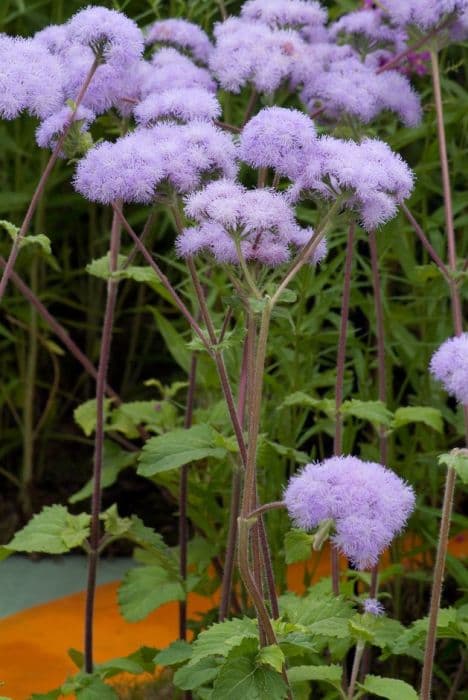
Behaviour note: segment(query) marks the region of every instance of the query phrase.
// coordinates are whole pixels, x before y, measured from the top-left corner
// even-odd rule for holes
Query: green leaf
[[[193,655],[191,660],[189,666],[208,656],[227,656],[232,649],[237,646],[246,638],[254,639],[258,639],[258,630],[256,622],[249,618],[236,618],[219,623],[216,623],[200,634],[193,644]]]
[[[188,661],[192,655],[192,646],[187,642],[183,640],[177,640],[169,646],[156,654],[154,658],[155,663],[165,666],[176,665]]]
[[[308,626],[308,631],[316,635],[340,639],[346,639],[349,635],[349,628],[346,619],[337,617],[332,617],[326,619],[320,620]]]
[[[61,688],[58,688],[43,694],[41,693],[33,693],[31,696],[31,700],[58,700],[62,695]],[[6,698],[4,700],[10,700],[12,699]]]
[[[311,555],[311,550],[314,536],[299,529],[292,529],[287,532],[284,539],[286,564],[291,564],[300,561],[308,560]]]
[[[52,554],[61,554],[67,552],[75,547],[81,546],[89,536],[90,515],[84,513],[77,515],[71,515],[64,506],[55,505],[45,507],[40,513],[35,515],[32,519],[23,529],[16,533],[13,539],[5,548],[10,551],[33,552],[42,552]]]
[[[94,677],[89,684],[76,690],[76,700],[118,700],[118,696],[115,690],[108,685],[105,684],[101,679]]]
[[[343,403],[341,407],[341,413],[345,416],[349,415],[369,422],[378,426],[382,425],[390,427],[393,414],[387,408],[385,404],[381,401],[364,401],[357,399],[351,399]]]
[[[175,329],[173,324],[168,321],[160,312],[153,308],[151,310],[159,330],[163,338],[167,348],[176,362],[184,371],[188,373],[190,366],[192,355],[191,351],[187,347],[186,341]]]
[[[327,634],[324,630],[328,622],[331,636],[348,636],[349,632],[346,620],[355,614],[353,606],[342,598],[326,593],[320,593],[315,586],[310,589],[306,596],[298,596],[292,593],[288,593],[280,597],[280,609],[285,620],[307,627],[307,631],[314,629],[314,634]],[[312,626],[324,622],[321,627],[313,628]]]
[[[185,592],[181,581],[175,578],[174,574],[158,565],[138,566],[128,571],[125,575],[118,592],[118,597],[120,609],[124,618],[129,621],[136,621],[144,619],[147,615],[167,602],[185,599]]]
[[[294,406],[300,406],[317,409],[331,415],[335,409],[335,402],[330,399],[318,399],[310,396],[302,391],[297,391],[287,396],[284,401],[280,404],[279,408]]]
[[[137,675],[144,673],[145,669],[138,661],[127,657],[123,657],[121,658],[116,658],[98,665],[96,665],[96,671],[100,676],[102,678],[108,678],[123,673],[127,673]]]
[[[370,675],[367,675],[363,684],[359,684],[359,687],[366,692],[391,700],[418,700],[418,695],[414,688],[407,683],[401,680]]]
[[[448,453],[446,453],[439,456],[438,460],[439,464],[442,464],[456,471],[464,484],[468,484],[468,449],[464,448],[461,449],[457,448]]]
[[[184,666],[178,669],[174,675],[173,681],[175,686],[183,690],[192,690],[211,682],[218,675],[219,667],[216,661],[212,658],[205,658],[200,660],[197,664]]]
[[[273,669],[279,673],[281,673],[283,666],[285,662],[285,657],[283,652],[281,648],[277,645],[269,645],[271,646],[262,647],[259,652],[257,657],[258,663],[271,666]]]
[[[443,431],[443,423],[441,411],[432,407],[422,406],[409,406],[398,408],[395,412],[392,424],[392,428],[397,429],[408,424],[420,422],[430,427],[439,433]]]
[[[69,657],[78,669],[80,670],[83,668],[84,664],[84,656],[83,652],[73,648],[69,648],[67,652]]]
[[[20,249],[31,244],[38,244],[47,255],[52,255],[51,246],[51,241],[45,234],[38,234],[34,235],[28,235],[23,238],[20,243]],[[16,225],[6,220],[0,220],[0,227],[6,230],[11,239],[15,240],[20,230]]]
[[[87,437],[91,436],[95,429],[96,423],[96,399],[90,399],[76,408],[74,412],[74,417],[75,421],[81,428]],[[108,410],[112,402],[112,399],[105,399],[104,406],[104,415],[107,416]]]
[[[129,452],[124,450],[115,443],[107,439],[104,444],[102,479],[102,488],[106,488],[114,484],[119,474],[122,470],[135,463],[137,455],[137,452]],[[69,503],[73,504],[92,496],[93,482],[91,478],[81,489],[69,498]]]
[[[163,472],[175,469],[189,463],[210,457],[220,459],[226,456],[227,452],[226,448],[214,447],[216,432],[212,428],[206,425],[198,425],[188,429],[177,429],[150,439],[144,445],[139,461],[138,473],[143,476],[150,477]]]
[[[316,666],[309,665],[305,666],[299,666],[288,669],[288,677],[291,683],[296,683],[306,681],[319,681],[328,683],[336,687],[341,687],[342,673],[343,673],[342,666],[338,665],[322,665]]]
[[[108,280],[111,276],[110,269],[110,256],[108,252],[106,255],[98,259],[94,260],[86,266],[86,271],[91,275],[99,278],[104,280]],[[125,255],[118,255],[117,268],[122,267],[127,259]]]
[[[348,621],[349,630],[352,638],[357,641],[373,642],[375,637],[375,623],[376,619],[375,616],[367,615],[357,615],[349,620]]]
[[[213,696],[218,700],[261,700],[283,700],[287,695],[287,685],[280,674],[267,666],[259,664],[259,655],[256,651],[257,643],[250,639],[246,639],[229,653],[217,676],[213,688]]]

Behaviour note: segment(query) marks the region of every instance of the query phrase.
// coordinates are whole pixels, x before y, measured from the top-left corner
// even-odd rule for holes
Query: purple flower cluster
[[[407,164],[382,141],[375,139],[365,139],[360,143],[328,137],[322,137],[317,140],[308,162],[290,190],[290,196],[292,200],[299,198],[304,192],[315,193],[319,196],[329,199],[339,196],[343,198],[343,203],[357,213],[364,228],[371,231],[395,216],[398,204],[409,196],[413,187],[413,175]]]
[[[155,44],[160,44],[173,46],[187,52],[195,59],[207,65],[208,60],[213,48],[211,43],[205,32],[197,25],[183,19],[166,19],[154,23],[150,28],[146,38],[146,44],[150,45]]]
[[[195,120],[187,124],[162,123],[150,129],[138,129],[113,143],[103,142],[88,152],[78,165],[74,182],[76,189],[88,199],[105,204],[118,200],[126,202],[151,203],[166,186],[180,193],[187,193],[200,186],[203,177],[234,177],[237,171],[236,158],[236,149],[231,138],[208,122]]]
[[[221,115],[221,106],[213,94],[203,88],[186,88],[177,88],[166,90],[160,93],[152,93],[138,104],[134,109],[134,113],[137,123],[144,126],[149,126],[164,117],[173,118],[182,122],[187,122],[198,119],[203,120],[213,120]]]
[[[373,598],[366,598],[363,603],[364,612],[371,615],[376,616],[382,616],[385,612],[385,608],[377,599]]]
[[[267,3],[262,0],[249,0],[242,5],[241,16],[250,21],[259,21],[273,28],[290,28],[304,30],[305,36],[311,36],[315,32],[317,28],[321,28],[325,25],[327,18],[327,12],[318,2],[301,0],[269,0]]]
[[[443,384],[446,391],[457,399],[462,405],[468,405],[468,333],[464,333],[459,336],[456,336],[445,341],[433,355],[430,364],[430,371],[433,376]]]
[[[328,459],[318,464],[309,464],[298,474],[292,477],[283,496],[290,516],[297,526],[306,530],[315,529],[323,520],[332,519],[335,525],[334,543],[351,561],[359,569],[371,567],[378,561],[379,556],[405,524],[414,507],[415,499],[413,489],[399,478],[395,473],[380,464],[364,461],[352,456],[341,456]]]
[[[53,148],[58,139],[70,122],[72,118],[72,111],[70,107],[66,106],[43,121],[36,131],[36,140],[39,146],[43,148]],[[73,121],[80,122],[80,130],[85,133],[89,126],[95,119],[95,114],[90,110],[84,107],[80,106],[73,117]]]
[[[192,256],[203,251],[210,253],[220,262],[238,264],[239,260],[239,250],[244,260],[256,260],[266,265],[275,266],[283,263],[289,259],[291,254],[291,247],[300,247],[307,243],[313,235],[312,229],[302,229],[295,221],[294,212],[283,195],[268,188],[249,190],[232,180],[223,179],[210,183],[203,189],[187,197],[185,210],[188,217],[197,221],[198,225],[184,230],[178,238],[176,244],[179,254],[184,257]],[[326,244],[321,244],[311,262],[316,263],[326,254]]]
[[[392,26],[383,21],[385,13],[381,10],[361,9],[345,14],[337,21],[332,24],[329,29],[331,37],[335,40],[342,38],[355,39],[357,46],[365,42],[367,51],[373,51],[379,48],[388,48],[396,53],[403,50],[407,39],[407,35],[401,28]]]
[[[410,0],[386,0],[383,4],[390,19],[394,24],[400,26],[415,25],[423,30],[427,30],[437,25],[452,13],[455,17],[467,9],[467,4],[466,0]]]

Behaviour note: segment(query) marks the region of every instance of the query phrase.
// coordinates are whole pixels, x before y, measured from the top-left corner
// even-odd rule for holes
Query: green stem
[[[360,665],[365,647],[365,643],[362,641],[358,641],[355,650],[353,665],[351,675],[348,691],[347,698],[350,700],[353,698],[356,684],[359,672]]]

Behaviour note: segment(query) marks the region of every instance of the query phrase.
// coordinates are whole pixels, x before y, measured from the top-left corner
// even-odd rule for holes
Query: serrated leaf
[[[145,444],[139,459],[138,473],[143,476],[150,477],[163,472],[178,468],[189,463],[210,457],[220,459],[226,456],[227,452],[225,448],[214,447],[215,431],[208,425],[198,425],[188,429],[177,429],[156,437],[149,439]]]
[[[335,618],[331,617],[326,619],[320,620],[308,626],[309,632],[316,635],[340,639],[346,639],[349,635],[349,628],[346,619],[337,617]]]
[[[118,658],[96,665],[95,672],[99,674],[101,678],[108,678],[123,673],[128,673],[134,675],[139,675],[145,672],[145,668],[134,659],[126,657]]]
[[[86,271],[91,275],[99,278],[105,280],[109,279],[111,275],[110,270],[110,254],[108,253],[105,255],[98,259],[92,260],[86,267]],[[126,259],[126,255],[118,255],[117,268],[122,267],[125,263]]]
[[[441,411],[432,407],[422,406],[409,406],[398,408],[395,412],[392,424],[392,428],[396,429],[409,424],[421,422],[438,432],[442,432],[443,428],[443,423]]]
[[[189,665],[191,665],[208,656],[227,656],[232,649],[237,646],[246,638],[254,639],[258,639],[258,630],[256,622],[249,618],[236,618],[219,623],[216,623],[200,634],[193,644],[193,655]]]
[[[257,659],[258,663],[271,666],[273,669],[279,673],[281,673],[283,666],[285,662],[285,657],[283,652],[279,645],[269,645],[261,648],[258,654]]]
[[[40,513],[35,515],[32,519],[23,529],[16,533],[12,541],[5,548],[10,551],[33,552],[42,552],[52,554],[62,554],[75,547],[81,546],[89,536],[90,515],[84,513],[77,515],[71,515],[64,506],[54,505],[45,507]]]
[[[318,666],[309,665],[305,666],[298,666],[288,669],[288,677],[291,683],[296,683],[306,681],[319,681],[328,683],[336,687],[340,687],[342,678],[343,668],[339,665],[320,665]]]
[[[319,593],[314,586],[306,596],[298,596],[292,593],[288,593],[280,597],[279,601],[282,614],[285,619],[295,624],[303,625],[310,630],[312,624],[331,621],[330,628],[334,630],[332,636],[336,636],[335,632],[340,624],[340,630],[344,628],[346,637],[349,633],[347,623],[347,619],[354,615],[354,610],[351,604],[340,597],[325,593]],[[316,634],[322,634],[322,632],[316,632]]]
[[[366,692],[391,700],[418,700],[418,695],[414,688],[404,681],[397,679],[380,677],[380,676],[367,675],[363,684],[359,684],[359,687]]]
[[[182,690],[194,690],[205,684],[209,683],[215,679],[219,671],[219,666],[213,658],[205,658],[200,660],[197,664],[191,665],[186,665],[177,670],[173,679],[174,685]]]
[[[192,646],[187,642],[183,640],[177,640],[169,646],[156,654],[154,658],[155,663],[165,666],[176,665],[188,661],[192,655]]]
[[[93,678],[90,683],[84,687],[76,689],[76,700],[118,700],[118,696],[115,690],[98,678]]]
[[[461,449],[453,449],[450,453],[446,453],[439,456],[438,460],[439,464],[442,464],[456,471],[464,484],[468,484],[468,449],[465,448]]]
[[[185,599],[185,592],[181,581],[175,578],[174,574],[158,565],[138,566],[128,571],[125,575],[118,592],[118,599],[121,612],[124,618],[129,621],[136,621],[144,619],[147,615],[167,602]]]
[[[330,399],[318,399],[310,396],[302,391],[297,391],[287,396],[280,405],[279,408],[294,406],[300,406],[314,408],[322,411],[326,413],[333,413],[335,409],[335,402]]]
[[[390,426],[391,424],[393,415],[382,401],[364,401],[357,399],[351,399],[343,403],[341,407],[341,413],[345,416],[349,415],[369,422],[376,425]]]
[[[106,488],[114,484],[120,472],[124,469],[136,462],[137,452],[129,452],[124,450],[115,443],[108,440],[104,442],[103,460],[102,477],[101,482],[102,488]],[[74,504],[91,496],[93,488],[93,479],[91,478],[81,489],[69,498],[69,503]]]
[[[304,561],[309,559],[311,555],[312,544],[314,537],[308,533],[298,529],[292,529],[287,532],[284,539],[286,564],[291,564],[300,561]]]
[[[375,622],[376,618],[374,616],[366,615],[356,615],[356,616],[348,620],[348,624],[351,637],[356,641],[373,642],[375,637]]]
[[[33,244],[38,244],[47,255],[52,255],[51,246],[51,240],[44,234],[36,234],[34,235],[28,235],[23,237],[20,243],[20,248]],[[14,241],[19,233],[20,229],[12,223],[6,220],[0,220],[0,227],[6,230],[11,239]]]
[[[95,430],[97,409],[96,408],[96,399],[91,399],[78,406],[74,411],[74,420],[81,428],[86,436],[90,437]],[[104,416],[107,416],[112,400],[110,399],[105,399],[104,404]]]

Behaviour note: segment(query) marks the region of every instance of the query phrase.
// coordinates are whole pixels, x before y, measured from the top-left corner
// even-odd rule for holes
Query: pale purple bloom
[[[43,148],[52,148],[56,145],[57,140],[71,121],[72,110],[69,106],[65,106],[59,111],[51,115],[40,124],[36,131],[36,141],[39,146]],[[80,128],[82,132],[86,131],[95,118],[95,114],[87,108],[80,106],[74,116],[73,121],[81,121]]]
[[[444,342],[434,354],[430,362],[430,371],[433,376],[442,383],[446,391],[457,399],[462,405],[468,405],[468,333],[465,332],[459,336],[452,337]]]
[[[333,63],[359,57],[357,53],[353,47],[347,44],[340,46],[334,43],[324,41],[311,45],[307,46],[305,50],[301,52],[291,69],[291,86],[295,88],[310,82],[314,76],[319,74],[324,71],[328,71]]]
[[[317,26],[322,27],[325,23],[327,19],[327,11],[318,2],[302,0],[267,0],[249,0],[242,5],[241,16],[247,20],[260,21],[272,27],[301,29],[306,28],[313,31]]]
[[[68,44],[66,25],[49,25],[34,35],[34,39],[35,43],[42,46],[50,53],[54,55],[60,54],[60,53]]]
[[[58,110],[63,104],[62,73],[60,64],[56,57],[48,53],[41,45],[30,39],[0,35],[0,117],[7,119],[16,118],[23,110],[27,110],[33,115],[43,118]]]
[[[334,61],[317,73],[310,73],[308,78],[304,81],[304,87],[301,96],[309,111],[312,111],[318,107],[323,107],[326,115],[338,120],[343,114],[351,115],[368,124],[383,110],[390,110],[397,113],[406,126],[416,126],[421,118],[420,99],[414,91],[406,77],[395,71],[390,70],[379,74],[375,73],[374,68],[363,63],[356,57],[350,57],[342,60]]]
[[[302,471],[291,478],[283,496],[289,513],[296,526],[308,530],[316,528],[323,520],[334,520],[335,533],[332,540],[359,570],[374,565],[382,552],[402,529],[414,507],[415,499],[413,490],[393,472],[380,464],[364,461],[352,456],[340,456],[328,459],[321,463],[306,465]]]
[[[120,12],[99,6],[90,6],[78,12],[70,19],[66,25],[67,38],[70,44],[78,44],[90,48],[101,55],[106,63],[111,65],[117,70],[121,70],[138,60],[143,52],[143,35],[135,22]]]
[[[294,65],[307,46],[298,33],[292,30],[275,30],[260,22],[248,22],[239,18],[232,17],[216,26],[214,32],[216,39],[216,45],[209,62],[211,70],[224,89],[236,93],[250,82],[259,93],[272,93],[292,76]]]
[[[312,229],[301,229],[296,222],[293,211],[282,194],[267,188],[248,190],[236,182],[227,180],[219,180],[209,184],[203,189],[194,193],[187,198],[185,211],[188,217],[197,221],[198,226],[185,229],[175,242],[180,255],[187,257],[204,251],[213,255],[218,262],[239,263],[239,258],[236,243],[240,247],[243,257],[247,260],[256,260],[266,265],[275,266],[285,262],[291,257],[291,247],[298,247],[309,241],[313,235]],[[317,262],[327,251],[322,247],[312,258],[311,263]]]
[[[366,598],[363,602],[363,606],[365,613],[367,613],[377,617],[382,616],[385,612],[385,608],[377,599],[373,598]]]
[[[316,131],[312,121],[306,114],[294,109],[288,109],[274,106],[263,109],[247,123],[242,132],[240,146],[240,158],[254,167],[271,167],[279,173],[292,179],[298,177],[305,165],[316,142]]]
[[[162,123],[150,129],[139,129],[113,143],[103,142],[88,152],[78,165],[74,182],[76,189],[88,199],[107,204],[119,199],[125,202],[149,203],[157,197],[161,186],[166,185],[180,193],[187,193],[200,186],[203,177],[234,176],[237,170],[235,147],[230,137],[209,123],[197,120],[186,124]]]
[[[187,122],[196,119],[212,120],[219,117],[221,113],[221,106],[213,94],[203,88],[177,88],[150,95],[141,102],[134,110],[136,121],[140,124],[146,126],[164,117],[171,117],[183,122]]]
[[[146,38],[146,44],[151,45],[157,43],[173,45],[190,53],[196,59],[201,62],[206,64],[212,51],[213,47],[207,35],[199,26],[184,19],[177,18],[177,19],[172,18],[155,22],[150,28]]]
[[[346,14],[341,17],[329,27],[330,36],[335,40],[342,37],[350,38],[348,37],[356,38],[358,42],[362,43],[363,38],[367,43],[366,49],[374,49],[380,46],[388,47],[397,52],[402,51],[405,47],[405,43],[407,39],[406,33],[400,28],[391,26],[385,22],[385,16],[383,10],[361,9]]]
[[[423,30],[427,30],[437,25],[449,14],[463,12],[466,8],[466,0],[385,0],[383,4],[390,18],[393,23],[400,26],[415,25]]]
[[[293,202],[301,195],[301,191],[309,191],[327,199],[342,196],[344,205],[356,211],[365,229],[371,230],[390,219],[396,214],[397,206],[410,195],[413,187],[413,174],[407,165],[397,153],[392,152],[387,144],[377,139],[364,139],[360,144],[350,140],[342,140],[331,137],[321,137],[318,141],[312,157],[288,193]]]
[[[178,88],[202,88],[212,92],[216,92],[216,84],[208,71],[196,65],[187,57],[172,48],[168,47],[162,49],[153,55],[151,62],[144,64],[142,83],[142,96],[145,97],[153,93],[158,93],[166,90]]]

